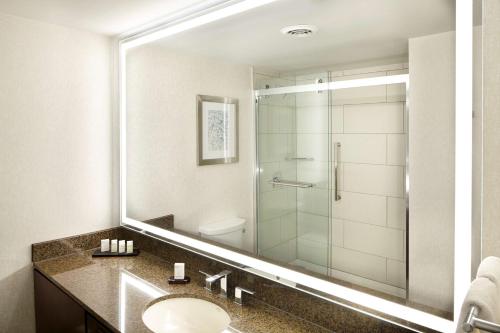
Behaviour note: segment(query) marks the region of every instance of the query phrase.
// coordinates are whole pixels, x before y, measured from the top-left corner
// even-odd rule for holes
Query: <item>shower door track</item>
[[[364,87],[393,84],[404,83],[408,86],[409,82],[409,74],[398,74],[400,75],[381,76],[369,78],[358,79],[326,82],[292,86],[255,90],[255,97],[285,94],[296,93],[325,91]]]

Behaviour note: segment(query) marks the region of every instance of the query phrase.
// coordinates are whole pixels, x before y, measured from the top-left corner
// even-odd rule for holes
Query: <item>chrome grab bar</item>
[[[465,321],[462,325],[462,329],[466,332],[472,332],[475,328],[489,332],[494,333],[500,333],[500,325],[481,319],[477,317],[479,313],[479,308],[476,306],[472,306],[467,316]]]
[[[334,200],[338,202],[341,198],[339,191],[338,178],[339,180],[338,170],[338,166],[340,158],[340,152],[341,144],[340,142],[336,142],[335,144],[334,142],[334,180],[335,184],[334,193]]]
[[[278,177],[273,177],[273,179],[269,181],[270,184],[275,185],[285,186],[301,188],[310,188],[314,186],[312,183],[308,183],[295,181],[283,180]]]
[[[314,158],[306,157],[286,157],[285,160],[289,161],[293,160],[306,161],[314,161]]]

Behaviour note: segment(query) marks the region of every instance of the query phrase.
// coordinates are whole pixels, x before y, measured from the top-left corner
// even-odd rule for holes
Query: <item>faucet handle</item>
[[[235,290],[235,303],[237,303],[239,305],[243,305],[243,295],[245,294],[254,295],[255,293],[256,292],[240,287],[236,287]]]
[[[219,280],[220,280],[220,294],[221,296],[226,298],[227,297],[228,285],[228,274],[229,276],[232,272],[228,270],[225,270],[221,272],[217,275],[221,276]]]
[[[228,277],[232,272],[228,270],[224,270],[217,274],[213,275],[212,275],[200,270],[199,272],[204,275],[205,275],[205,289],[211,292],[213,291],[215,283],[219,280],[220,286],[220,292],[221,296],[226,297],[227,297],[227,281]]]
[[[227,297],[228,283],[228,277],[232,272],[228,270],[224,270],[219,273],[206,279],[206,284],[211,283],[209,284],[219,281],[220,287],[220,295],[223,297]],[[210,287],[209,289],[207,284],[207,289],[211,290],[211,284]]]
[[[212,277],[212,274],[207,273],[201,270],[199,270],[199,274],[200,273],[205,276],[205,286],[204,288],[209,291],[212,292],[213,288],[213,285],[211,281],[208,280]]]
[[[228,270],[224,270],[214,276],[214,278],[218,279],[222,277],[226,277],[232,273],[232,271]]]

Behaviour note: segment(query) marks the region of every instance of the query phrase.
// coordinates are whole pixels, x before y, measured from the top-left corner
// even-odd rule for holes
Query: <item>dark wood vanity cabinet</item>
[[[37,271],[35,269],[34,274],[35,308],[36,318],[36,333],[110,333],[112,332],[88,313],[76,302],[58,287]]]
[[[90,314],[86,313],[86,333],[111,333],[111,331],[109,330],[93,317]]]

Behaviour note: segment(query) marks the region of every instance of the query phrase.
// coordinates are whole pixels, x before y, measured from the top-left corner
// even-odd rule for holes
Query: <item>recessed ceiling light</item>
[[[294,26],[289,26],[285,27],[280,30],[283,34],[295,37],[308,37],[310,36],[318,30],[316,26],[310,25],[292,25]]]

